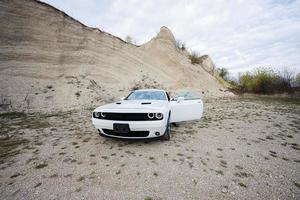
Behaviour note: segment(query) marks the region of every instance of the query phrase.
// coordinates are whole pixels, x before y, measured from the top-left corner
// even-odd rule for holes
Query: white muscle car
[[[203,103],[201,99],[189,92],[182,93],[178,95],[173,99],[170,99],[168,93],[163,90],[151,89],[147,89],[143,90],[136,90],[130,93],[126,98],[122,98],[121,101],[101,106],[95,109],[92,114],[93,115],[92,120],[93,124],[101,136],[107,136],[120,138],[135,139],[159,137],[166,140],[170,140],[171,123],[200,119],[203,112]]]

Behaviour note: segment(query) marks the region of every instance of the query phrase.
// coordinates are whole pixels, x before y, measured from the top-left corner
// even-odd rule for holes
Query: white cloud
[[[209,54],[212,58],[218,67],[224,67],[228,68],[234,73],[261,66],[270,66],[278,69],[281,67],[290,67],[300,73],[300,1],[271,1],[251,0],[253,1],[239,0],[217,0],[209,1],[205,0],[201,1],[195,0],[186,1],[158,0],[143,0],[145,1],[131,0],[127,1],[119,0],[112,1],[106,0],[102,1],[92,0],[44,0],[75,18],[90,26],[95,26],[114,35],[124,38],[130,34],[139,44],[147,42],[158,32],[160,27],[164,25],[171,29],[175,37],[185,42],[190,48],[198,51],[202,54]]]

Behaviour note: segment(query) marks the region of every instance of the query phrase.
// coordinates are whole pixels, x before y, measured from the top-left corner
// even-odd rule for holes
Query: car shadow
[[[99,135],[106,139],[110,141],[122,142],[132,144],[144,144],[158,142],[168,142],[168,140],[164,140],[160,137],[150,138],[132,139],[124,138],[119,138],[103,135]],[[176,133],[176,129],[180,127],[185,126],[187,124],[191,124],[188,122],[181,122],[177,123],[172,123],[171,126],[171,137],[170,141],[171,140],[175,138],[172,138],[172,130],[174,130],[174,136]]]
[[[123,138],[119,138],[107,136],[101,136],[103,137],[110,140],[115,141],[119,141],[131,143],[147,143],[160,141],[163,142],[164,140],[159,137],[151,138],[134,139]]]

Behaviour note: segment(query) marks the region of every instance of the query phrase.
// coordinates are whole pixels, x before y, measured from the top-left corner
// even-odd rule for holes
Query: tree
[[[200,60],[201,62],[199,55],[199,53],[195,51],[192,51],[189,55],[189,59],[191,60],[191,64],[200,64]]]
[[[218,68],[218,73],[221,78],[225,80],[227,79],[228,74],[228,70],[225,68]]]
[[[176,47],[181,50],[185,50],[186,48],[186,47],[185,43],[180,40],[176,40]]]
[[[125,41],[128,43],[132,43],[132,39],[133,40],[131,36],[127,35],[129,36],[126,36]]]
[[[286,89],[292,88],[291,87],[291,83],[293,79],[293,72],[288,70],[286,67],[284,70],[279,73],[280,75],[281,80],[282,82],[282,86]]]
[[[295,79],[297,79],[295,80],[300,82],[300,73],[297,74]]]

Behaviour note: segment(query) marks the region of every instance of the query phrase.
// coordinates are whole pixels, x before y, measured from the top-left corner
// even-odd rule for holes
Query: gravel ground
[[[300,122],[300,106],[299,101],[294,102],[281,99],[252,98],[237,98],[209,99],[205,101],[205,108],[204,117],[199,121],[180,123],[178,127],[172,127],[171,141],[149,140],[138,141],[120,140],[100,137],[91,125],[90,110],[62,112],[49,115],[36,113],[29,114],[15,113],[1,114],[0,121],[1,128],[0,141],[0,199],[181,199],[300,199]]]

